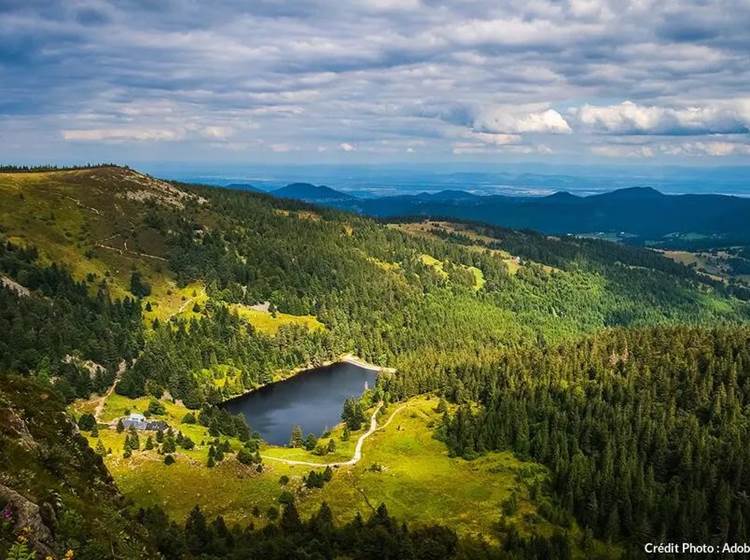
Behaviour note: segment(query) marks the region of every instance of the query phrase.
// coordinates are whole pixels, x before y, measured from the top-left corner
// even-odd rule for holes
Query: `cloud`
[[[522,139],[521,135],[513,134],[479,132],[470,132],[464,135],[468,138],[476,140],[485,144],[498,146],[502,145],[515,144],[519,143]]]
[[[517,134],[532,133],[567,134],[572,132],[568,123],[557,111],[550,109],[538,112],[517,113],[506,107],[489,107],[481,110],[474,120],[473,125],[475,129],[486,132],[499,133],[513,133]]]
[[[234,131],[231,127],[225,126],[206,126],[201,132],[204,137],[216,140],[223,140],[228,138],[233,135]]]
[[[662,152],[666,154],[674,155],[722,157],[737,155],[750,155],[750,145],[739,143],[716,141],[701,141],[697,142],[689,142],[674,146],[666,146],[662,147]]]
[[[349,143],[344,142],[339,144],[339,149],[345,152],[351,152],[356,150],[356,146],[353,145]]]
[[[107,128],[109,129],[63,130],[63,138],[67,141],[89,142],[106,141],[135,141],[140,142],[171,141],[178,140],[184,137],[184,131],[179,130],[157,129],[123,128]]]
[[[81,2],[0,2],[0,130],[14,141],[3,148],[5,159],[36,157],[120,160],[147,153],[148,158],[191,161],[209,154],[245,162],[244,146],[266,146],[249,157],[264,158],[274,146],[293,146],[297,149],[277,152],[279,161],[335,160],[348,145],[361,158],[379,156],[397,161],[412,141],[423,141],[414,158],[440,160],[454,152],[473,151],[488,155],[540,156],[543,145],[570,159],[593,153],[601,158],[618,151],[647,157],[647,148],[623,147],[625,138],[690,136],[694,146],[676,154],[654,147],[652,158],[713,157],[711,143],[728,142],[728,157],[748,157],[733,139],[750,129],[750,103],[748,99],[750,4],[744,0],[619,2],[614,0],[476,0],[457,2],[429,0],[356,0],[345,4],[320,0],[291,2],[218,0],[208,3],[174,0],[160,4],[100,0]],[[389,152],[380,142],[391,141]]]
[[[689,141],[691,142],[668,143],[663,142],[641,145],[629,145],[625,144],[615,145],[604,145],[592,146],[590,150],[593,154],[609,158],[652,158],[660,156],[711,157],[721,157],[750,155],[750,145],[737,142],[713,141]]]
[[[529,155],[536,154],[548,155],[554,153],[551,148],[543,144],[536,145],[532,144],[481,143],[477,142],[457,142],[452,145],[452,153],[456,155],[476,155],[499,154]]]
[[[611,158],[652,158],[655,154],[654,149],[650,146],[611,145],[604,145],[600,146],[593,146],[590,151],[596,155]]]
[[[278,143],[276,144],[271,144],[269,147],[273,152],[278,153],[285,153],[293,151],[297,148],[289,144],[283,143]]]
[[[575,114],[581,124],[599,132],[619,134],[695,135],[710,134],[742,134],[750,132],[750,102],[746,100],[738,100],[733,102],[714,105],[692,106],[677,108],[639,105],[630,101],[625,101],[617,105],[601,106],[583,105]]]

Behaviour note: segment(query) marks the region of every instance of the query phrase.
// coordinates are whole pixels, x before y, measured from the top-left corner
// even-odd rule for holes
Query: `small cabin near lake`
[[[128,416],[122,418],[122,424],[127,429],[131,427],[137,430],[149,430],[153,431],[162,430],[166,430],[169,425],[165,422],[160,420],[152,421],[147,419],[143,414],[137,413],[132,413]]]

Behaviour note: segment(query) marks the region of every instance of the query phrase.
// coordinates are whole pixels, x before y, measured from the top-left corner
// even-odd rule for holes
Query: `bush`
[[[156,399],[151,399],[149,403],[148,408],[146,412],[153,415],[162,415],[166,414],[166,410],[164,406],[161,402]]]
[[[170,454],[166,454],[164,458],[164,464],[168,466],[173,464],[176,462],[174,456]]]
[[[254,456],[246,448],[241,448],[237,454],[237,460],[244,465],[248,465],[254,463]]]
[[[166,454],[174,453],[176,450],[176,444],[174,438],[170,437],[165,437],[162,446],[162,452]]]
[[[96,421],[94,416],[89,413],[81,415],[78,421],[78,426],[80,430],[86,431],[90,431],[96,427]]]
[[[283,505],[288,505],[294,502],[294,495],[290,492],[287,490],[283,490],[285,491],[282,491],[278,498],[278,502]]]

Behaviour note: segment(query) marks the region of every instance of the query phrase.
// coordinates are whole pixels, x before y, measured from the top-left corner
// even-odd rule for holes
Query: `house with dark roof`
[[[160,420],[147,420],[143,414],[137,413],[131,413],[129,416],[122,418],[123,425],[127,430],[131,427],[137,430],[148,430],[152,431],[165,430],[168,428],[168,424],[164,421]]]

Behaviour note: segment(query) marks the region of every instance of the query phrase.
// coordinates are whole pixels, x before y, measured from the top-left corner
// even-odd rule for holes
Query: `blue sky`
[[[0,0],[0,160],[15,162],[117,161],[122,162],[308,163],[545,162],[644,165],[745,165],[750,161],[750,1],[571,0],[565,3],[534,0],[440,2],[432,0],[270,1],[124,1],[74,0],[54,2]]]

